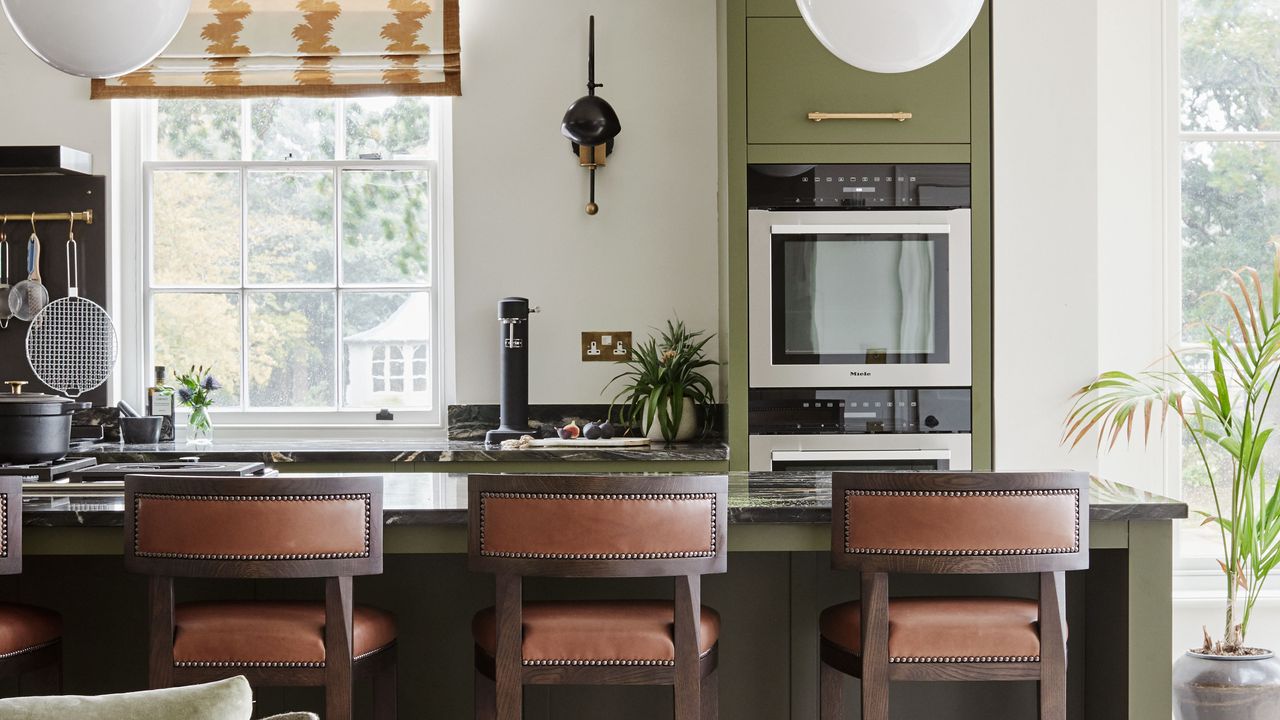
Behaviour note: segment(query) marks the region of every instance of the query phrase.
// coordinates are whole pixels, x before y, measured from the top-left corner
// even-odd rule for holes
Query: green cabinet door
[[[884,75],[856,69],[833,56],[812,34],[801,18],[761,17],[747,19],[747,135],[750,144],[937,143],[968,143],[970,139],[970,48],[968,36],[943,59],[913,72]],[[838,113],[912,113],[911,120],[832,119],[815,122],[807,118],[809,112]]]
[[[800,13],[796,0],[746,0],[747,17],[799,17]]]

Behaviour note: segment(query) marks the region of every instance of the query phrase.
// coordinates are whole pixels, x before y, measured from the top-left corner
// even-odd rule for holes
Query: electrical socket
[[[583,331],[581,335],[581,357],[583,362],[612,362],[630,360],[632,350],[632,333],[628,331]]]

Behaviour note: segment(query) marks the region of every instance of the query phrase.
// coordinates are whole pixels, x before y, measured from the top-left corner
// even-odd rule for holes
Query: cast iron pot
[[[1280,661],[1271,653],[1255,656],[1223,656],[1207,655],[1189,651],[1175,662],[1173,674],[1175,715],[1178,720],[1273,720],[1280,717]]]
[[[22,393],[22,387],[27,383],[9,380],[10,392],[0,394],[0,464],[31,464],[60,459],[68,453],[72,415],[75,410],[89,407],[88,403],[74,402],[63,397],[38,393]]]

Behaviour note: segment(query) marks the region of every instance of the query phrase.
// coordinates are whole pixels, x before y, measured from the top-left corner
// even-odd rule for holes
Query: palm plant
[[[703,348],[715,335],[704,337],[704,331],[689,332],[682,320],[667,320],[666,328],[656,340],[653,336],[634,347],[630,359],[619,361],[629,368],[610,380],[605,390],[621,380],[626,381],[611,402],[611,406],[623,402],[621,418],[624,425],[639,426],[644,432],[657,420],[665,441],[670,442],[675,439],[683,417],[685,398],[692,400],[696,408],[714,403],[714,387],[700,369],[717,363],[704,355]],[[711,419],[710,413],[704,413],[703,433],[708,429]]]
[[[1236,290],[1216,292],[1234,315],[1234,324],[1224,329],[1203,325],[1205,344],[1171,352],[1174,371],[1150,370],[1134,374],[1116,371],[1105,372],[1080,390],[1066,420],[1063,441],[1076,446],[1096,430],[1099,450],[1113,447],[1122,436],[1131,440],[1136,423],[1144,441],[1150,437],[1153,418],[1159,416],[1162,431],[1170,410],[1174,411],[1196,448],[1209,479],[1214,505],[1213,512],[1198,511],[1206,524],[1215,524],[1222,543],[1221,568],[1225,574],[1227,598],[1224,635],[1216,645],[1206,632],[1204,653],[1223,655],[1252,654],[1243,645],[1251,614],[1269,573],[1280,560],[1280,477],[1268,476],[1261,458],[1275,427],[1265,416],[1280,372],[1280,241],[1272,240],[1276,248],[1268,298],[1259,272],[1248,266],[1229,274]],[[1221,466],[1209,461],[1215,445],[1227,454],[1229,485]]]

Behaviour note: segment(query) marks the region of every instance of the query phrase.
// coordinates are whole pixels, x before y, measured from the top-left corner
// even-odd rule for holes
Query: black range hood
[[[64,146],[0,146],[0,174],[7,175],[55,174],[68,175],[91,175],[93,170],[93,161],[92,154],[81,150]]]

